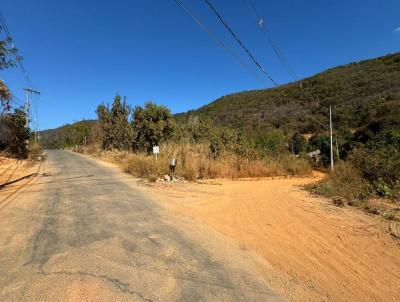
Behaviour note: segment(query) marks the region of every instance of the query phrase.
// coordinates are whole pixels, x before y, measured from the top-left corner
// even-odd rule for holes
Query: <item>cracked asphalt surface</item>
[[[240,250],[234,243],[204,226],[177,216],[149,197],[137,185],[132,178],[116,169],[84,156],[61,150],[49,150],[47,160],[40,169],[39,176],[27,184],[0,190],[0,204],[3,191],[19,189],[18,193],[0,210],[0,301],[204,301],[281,301],[257,273],[256,264],[248,251]]]

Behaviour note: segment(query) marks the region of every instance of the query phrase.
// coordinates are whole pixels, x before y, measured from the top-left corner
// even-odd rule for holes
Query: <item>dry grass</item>
[[[342,162],[335,166],[334,172],[331,172],[328,177],[317,183],[306,186],[307,189],[314,193],[332,198],[332,202],[336,205],[341,207],[347,205],[358,207],[371,214],[379,215],[388,220],[400,220],[400,210],[399,203],[375,196],[374,191],[371,185],[362,175],[360,171],[348,162]]]
[[[29,145],[28,152],[28,156],[29,160],[34,161],[43,161],[45,158],[43,151],[43,147],[38,143],[37,142],[33,142]]]
[[[161,152],[156,163],[154,155],[142,154],[136,154],[124,151],[118,151],[98,152],[96,147],[90,146],[84,150],[86,153],[95,154],[122,167],[124,171],[138,177],[144,178],[153,181],[162,176],[169,173],[169,162],[172,157],[177,158],[177,167],[175,176],[191,181],[199,179],[228,178],[230,179],[295,175],[309,175],[311,172],[311,168],[307,161],[287,155],[283,156],[260,159],[248,159],[232,154],[226,154],[214,160],[209,154],[208,146],[204,144],[165,144],[160,147]]]
[[[318,194],[333,197],[340,197],[345,199],[349,203],[358,204],[366,201],[370,195],[371,189],[369,184],[362,176],[359,170],[346,162],[341,162],[335,166],[334,171],[330,173],[328,177],[320,182],[312,186],[311,190]]]

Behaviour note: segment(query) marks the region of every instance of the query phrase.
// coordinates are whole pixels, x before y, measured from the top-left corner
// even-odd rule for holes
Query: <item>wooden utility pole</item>
[[[25,123],[26,128],[29,128],[29,119],[30,101],[30,94],[35,93],[33,94],[39,95],[40,93],[41,92],[31,89],[27,88],[23,88],[26,93],[26,102],[25,106],[26,120],[26,125]],[[35,133],[34,137],[36,143],[37,140],[37,119],[35,122]]]
[[[332,121],[332,114],[331,105],[329,109],[330,128],[330,157],[331,171],[335,170],[334,169],[333,151],[333,138]]]

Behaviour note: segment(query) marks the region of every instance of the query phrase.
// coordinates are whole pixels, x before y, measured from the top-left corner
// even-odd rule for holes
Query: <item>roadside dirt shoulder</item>
[[[19,193],[26,188],[31,181],[36,177],[40,170],[43,163],[37,162],[33,162],[26,160],[20,160],[12,159],[4,157],[0,157],[0,210],[4,207]]]

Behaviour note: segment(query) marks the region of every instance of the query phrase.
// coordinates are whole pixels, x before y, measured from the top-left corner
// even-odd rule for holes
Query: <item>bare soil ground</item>
[[[321,178],[321,173],[308,178],[276,178],[258,180],[238,181],[220,180],[201,183],[165,183],[147,184],[145,189],[178,213],[206,224],[219,232],[236,240],[242,249],[254,251],[260,255],[260,261],[266,260],[259,268],[260,272],[272,288],[289,300],[296,301],[400,301],[400,246],[398,240],[388,232],[389,226],[392,230],[396,225],[380,218],[368,215],[354,208],[340,208],[333,205],[327,200],[313,196],[301,189],[302,185],[317,181]]]
[[[29,175],[37,172],[37,168],[40,163],[33,162],[26,160],[21,160],[13,159],[1,156],[0,157],[0,186],[4,184],[16,181],[18,182],[19,179]]]

